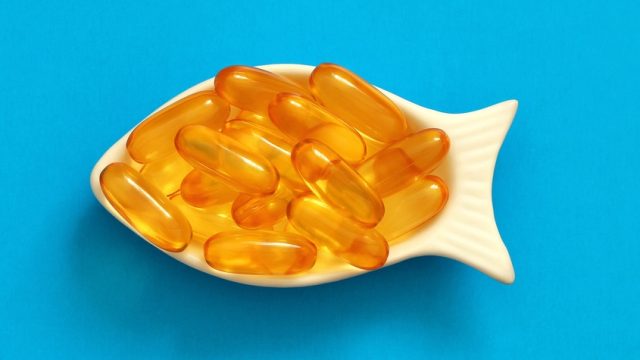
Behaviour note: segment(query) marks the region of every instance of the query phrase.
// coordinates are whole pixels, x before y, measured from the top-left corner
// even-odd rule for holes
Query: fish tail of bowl
[[[505,284],[512,284],[515,279],[515,274],[509,253],[502,240],[495,220],[492,201],[492,180],[498,153],[512,122],[518,107],[517,100],[508,100],[480,110],[461,114],[446,114],[423,108],[414,108],[415,114],[408,114],[422,119],[432,127],[445,129],[451,140],[451,146],[447,159],[434,173],[444,179],[449,187],[449,199],[446,206],[433,222],[433,226],[427,226],[421,233],[416,234],[420,239],[421,254],[447,257],[466,264]]]

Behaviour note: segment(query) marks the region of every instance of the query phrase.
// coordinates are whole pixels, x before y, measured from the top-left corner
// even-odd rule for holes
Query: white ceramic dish
[[[386,91],[380,90],[399,106],[415,129],[433,127],[443,129],[450,137],[451,147],[445,161],[434,173],[444,179],[449,188],[450,198],[443,211],[422,228],[412,234],[405,240],[391,247],[386,267],[409,258],[428,255],[448,257],[469,265],[503,283],[511,284],[516,276],[507,250],[503,243],[494,219],[492,201],[492,178],[497,155],[517,109],[517,101],[509,100],[478,111],[461,114],[447,114],[421,107]],[[218,271],[208,266],[202,255],[202,246],[190,246],[180,253],[164,252],[168,255],[196,269],[224,279],[252,285],[278,287],[300,287],[330,282],[366,273],[364,271],[337,261],[335,266],[292,276],[265,276],[232,274]],[[108,164],[119,161],[130,162],[125,146],[129,132],[109,148],[96,164],[91,174],[91,187],[97,199],[113,216],[140,236],[113,208],[106,200],[99,185],[99,174]],[[306,77],[313,70],[312,66],[280,64],[263,66],[261,68],[294,78]],[[187,90],[170,100],[159,109],[194,92],[213,89],[214,81],[209,79]]]

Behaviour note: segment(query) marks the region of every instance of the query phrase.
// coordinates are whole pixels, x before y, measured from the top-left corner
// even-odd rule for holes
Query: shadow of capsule
[[[73,277],[86,302],[82,308],[94,312],[103,323],[95,326],[119,326],[142,343],[152,343],[158,339],[175,342],[172,346],[179,350],[180,356],[189,358],[216,355],[224,358],[237,357],[240,351],[246,358],[258,358],[265,352],[278,353],[284,349],[304,351],[310,343],[343,337],[354,340],[353,346],[357,346],[359,337],[372,336],[371,331],[398,331],[397,336],[407,336],[407,341],[418,342],[425,346],[431,343],[450,343],[453,351],[457,338],[478,332],[472,330],[470,300],[460,294],[462,287],[459,282],[462,267],[448,260],[433,257],[414,259],[358,277],[334,283],[304,288],[279,289],[254,287],[225,281],[192,269],[165,255],[132,233],[95,203],[85,207],[79,218],[74,237],[75,249],[72,265]],[[313,351],[331,351],[320,346]]]

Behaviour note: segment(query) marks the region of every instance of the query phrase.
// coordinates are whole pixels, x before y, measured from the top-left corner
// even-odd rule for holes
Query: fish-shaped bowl
[[[510,257],[499,233],[494,217],[492,202],[492,179],[497,155],[518,107],[517,100],[508,100],[480,110],[459,114],[448,114],[422,107],[384,90],[379,89],[403,111],[412,129],[439,128],[447,133],[451,141],[449,153],[443,162],[433,173],[445,181],[449,189],[449,200],[443,210],[426,224],[392,245],[385,267],[418,256],[440,256],[454,259],[473,267],[498,281],[508,284],[514,282],[515,276]],[[232,281],[251,285],[275,287],[299,287],[331,282],[359,275],[367,272],[338,260],[325,262],[302,274],[281,276],[247,275],[228,273],[211,268],[204,260],[202,242],[193,242],[184,251],[175,253],[159,250],[191,267],[212,275]],[[93,168],[90,179],[92,190],[99,202],[116,218],[135,233],[144,238],[116,212],[106,199],[100,187],[99,175],[106,166],[114,162],[134,163],[126,151],[126,143],[130,130],[106,151]],[[313,69],[313,66],[292,64],[273,64],[259,67],[299,82],[305,81]],[[199,83],[178,95],[160,107],[156,111],[184,97],[199,91],[214,89],[214,78]]]

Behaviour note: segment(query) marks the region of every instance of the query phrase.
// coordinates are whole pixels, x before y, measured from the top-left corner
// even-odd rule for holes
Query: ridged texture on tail
[[[407,239],[407,251],[415,246],[420,246],[424,255],[437,255],[455,259],[471,266],[504,283],[511,283],[516,279],[509,255],[500,235],[495,222],[492,203],[492,177],[499,149],[510,126],[517,109],[517,101],[511,100],[474,112],[462,114],[446,114],[422,108],[407,106],[405,110],[409,118],[415,119],[422,126],[443,128],[451,138],[451,148],[446,160],[435,173],[443,178],[449,187],[450,193],[449,201],[443,211],[424,228]],[[399,260],[403,258],[403,246],[398,246],[399,254],[393,257]]]

